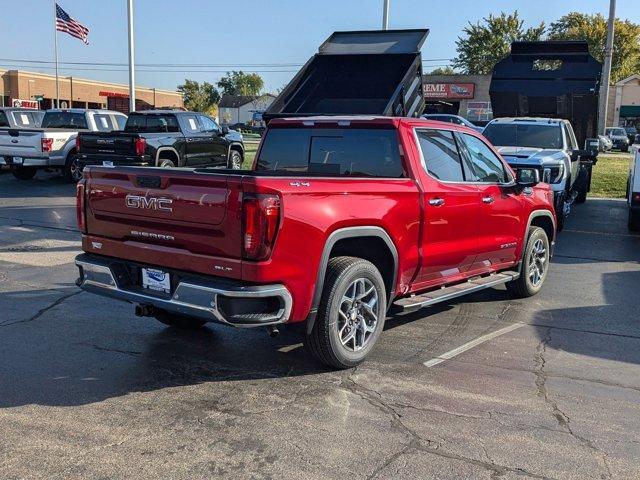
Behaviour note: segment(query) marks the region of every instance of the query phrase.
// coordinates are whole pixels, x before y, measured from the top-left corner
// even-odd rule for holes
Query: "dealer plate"
[[[148,289],[161,292],[170,293],[170,274],[166,272],[156,269],[142,268],[142,286]]]
[[[13,159],[13,163],[16,164],[23,164],[23,157],[15,157],[14,155]]]
[[[113,161],[103,161],[102,164],[103,166],[112,167],[114,166]]]

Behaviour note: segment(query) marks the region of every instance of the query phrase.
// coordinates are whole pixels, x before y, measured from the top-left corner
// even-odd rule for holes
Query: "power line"
[[[136,65],[141,67],[160,68],[255,68],[274,68],[297,67],[303,66],[303,63],[249,63],[227,64],[191,64],[169,63],[137,63]],[[106,62],[59,62],[60,65],[74,65],[125,67],[129,65],[126,63]],[[54,61],[42,60],[14,59],[6,58],[0,58],[0,62],[35,64],[54,64]],[[453,60],[449,58],[438,58],[436,59],[423,59],[422,63],[439,62],[449,62]]]

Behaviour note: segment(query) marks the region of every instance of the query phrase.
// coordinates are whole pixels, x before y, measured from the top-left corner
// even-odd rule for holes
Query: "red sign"
[[[12,102],[12,106],[16,108],[37,109],[39,109],[39,102],[34,100],[13,99]]]
[[[99,91],[98,95],[104,97],[114,97],[127,98],[130,96],[129,95],[125,93],[115,92],[103,91]]]
[[[470,99],[474,98],[475,84],[471,83],[424,83],[424,97],[427,99]]]

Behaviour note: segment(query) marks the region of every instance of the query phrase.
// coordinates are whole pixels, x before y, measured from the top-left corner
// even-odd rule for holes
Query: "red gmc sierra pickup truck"
[[[183,328],[198,327],[210,321],[241,327],[267,326],[273,333],[279,324],[304,323],[305,344],[320,361],[335,368],[349,368],[366,359],[382,332],[389,309],[416,309],[502,283],[519,298],[538,293],[547,274],[556,232],[552,190],[545,184],[539,184],[538,170],[525,168],[513,171],[479,133],[465,127],[420,119],[365,116],[274,119],[270,122],[251,170],[180,169],[88,167],[77,187],[77,214],[84,252],[75,259],[80,272],[77,284],[87,291],[134,303],[137,315],[152,316],[166,324]]]

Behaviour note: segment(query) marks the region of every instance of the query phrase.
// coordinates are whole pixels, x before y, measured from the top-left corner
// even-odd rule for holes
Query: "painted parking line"
[[[526,325],[525,323],[516,323],[495,331],[479,337],[452,350],[449,351],[424,363],[426,367],[430,368],[439,364],[447,360],[449,360],[461,354],[486,342],[518,329]]]

